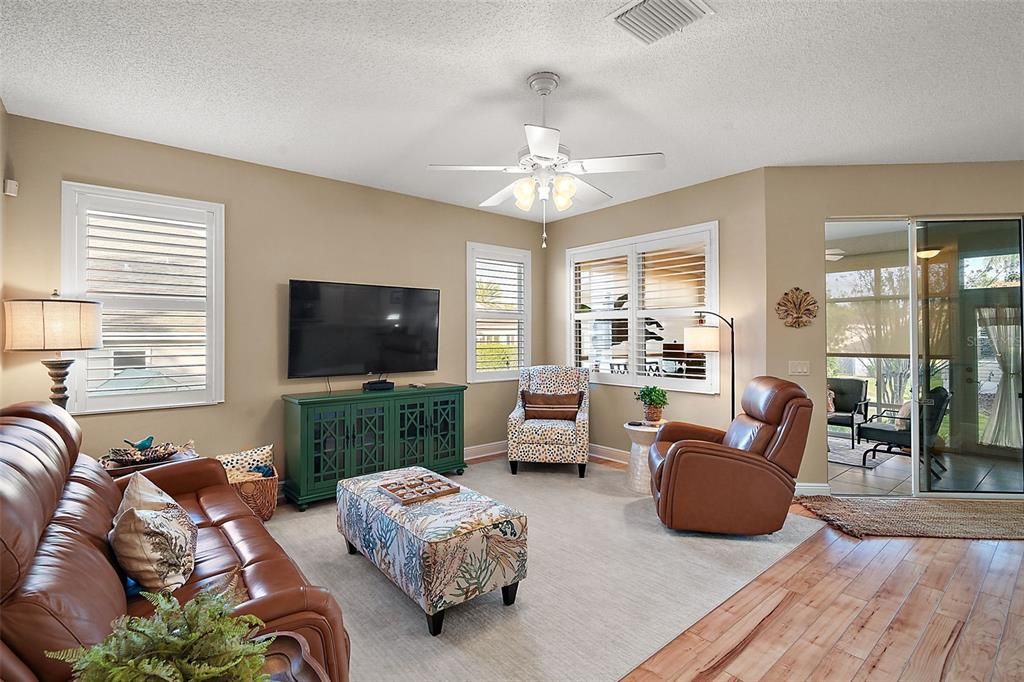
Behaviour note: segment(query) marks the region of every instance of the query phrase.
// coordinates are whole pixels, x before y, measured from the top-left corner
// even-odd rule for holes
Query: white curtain
[[[977,309],[979,326],[984,328],[993,347],[1001,372],[992,407],[991,417],[981,438],[981,443],[996,446],[1018,449],[1022,448],[1022,410],[1019,396],[1022,390],[1021,359],[1021,311],[1019,307],[1002,306]]]

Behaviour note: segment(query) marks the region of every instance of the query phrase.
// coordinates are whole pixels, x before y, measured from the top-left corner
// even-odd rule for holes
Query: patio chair
[[[830,378],[827,382],[828,389],[834,392],[834,410],[827,415],[827,425],[850,428],[851,448],[853,448],[856,435],[857,425],[867,421],[867,416],[869,400],[867,396],[868,384],[866,380],[853,378]]]
[[[873,416],[857,427],[857,442],[864,440],[874,443],[872,447],[864,451],[862,462],[865,467],[868,454],[874,459],[883,447],[886,453],[909,454],[911,443],[910,417],[899,417],[896,410],[887,409]],[[952,394],[944,387],[939,386],[931,388],[926,395],[931,407],[924,416],[921,438],[925,449],[930,450],[938,434],[939,429],[948,409]],[[944,472],[947,468],[940,462],[934,461]],[[937,478],[941,478],[940,474],[932,469],[930,473]],[[883,419],[891,419],[891,423],[882,422]],[[919,418],[923,409],[922,405],[919,409]]]

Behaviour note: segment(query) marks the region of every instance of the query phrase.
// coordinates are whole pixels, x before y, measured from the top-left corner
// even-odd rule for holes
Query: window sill
[[[204,407],[222,404],[226,401],[222,399],[210,401],[200,401],[185,403],[180,403],[156,405],[145,405],[126,407],[112,407],[81,410],[72,408],[68,409],[68,413],[75,417],[103,414],[115,414],[119,413],[163,410],[196,407]]]
[[[653,377],[651,381],[639,383],[634,383],[628,380],[618,381],[611,381],[598,379],[591,374],[590,385],[618,387],[635,390],[638,390],[648,385],[654,385],[664,389],[668,392],[704,395],[721,395],[721,390],[717,387],[707,387],[691,386],[687,387],[674,385],[668,382],[655,380]]]
[[[467,378],[467,384],[478,384],[493,383],[514,381],[518,381],[519,378],[518,373],[514,376],[487,377],[483,378]]]

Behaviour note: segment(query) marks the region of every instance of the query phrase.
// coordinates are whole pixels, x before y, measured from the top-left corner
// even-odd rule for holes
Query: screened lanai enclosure
[[[1024,445],[1022,439],[1021,334],[1021,220],[1000,218],[831,221],[826,224],[826,356],[829,390],[829,472],[834,492],[850,494],[892,494],[933,493],[1018,494],[1024,492]]]

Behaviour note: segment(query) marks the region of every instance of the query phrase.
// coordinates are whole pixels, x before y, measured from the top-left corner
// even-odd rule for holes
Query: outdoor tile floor
[[[945,454],[940,458],[949,470],[942,473],[942,478],[932,484],[932,490],[940,491],[1011,492],[1024,492],[1024,466],[1020,460],[966,455]],[[828,477],[833,494],[844,495],[911,495],[911,457],[897,455],[872,470],[832,462],[828,463]]]

